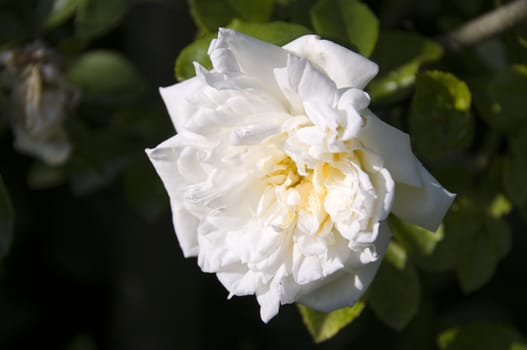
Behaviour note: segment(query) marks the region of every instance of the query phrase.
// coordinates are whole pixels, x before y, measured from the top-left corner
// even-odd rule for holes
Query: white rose
[[[209,53],[214,68],[208,71],[196,63],[196,77],[160,90],[178,134],[147,152],[169,194],[176,233],[185,257],[197,256],[202,271],[215,273],[230,295],[255,295],[261,307],[261,318],[265,323],[278,313],[280,304],[298,302],[320,311],[329,311],[354,304],[370,284],[379,266],[391,236],[385,220],[390,211],[403,219],[431,230],[437,228],[454,197],[438,183],[413,155],[408,135],[381,121],[368,109],[369,97],[362,89],[379,70],[376,64],[347,49],[313,35],[306,35],[280,48],[228,29],[220,29],[218,38],[211,43]]]

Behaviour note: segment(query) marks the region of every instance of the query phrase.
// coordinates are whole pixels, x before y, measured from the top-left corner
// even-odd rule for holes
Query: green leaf
[[[378,273],[369,289],[368,296],[368,304],[376,316],[382,321],[394,329],[399,330],[403,330],[417,313],[420,301],[420,286],[418,276],[416,270],[408,259],[402,268],[393,254],[386,254]],[[390,245],[395,244],[391,241]]]
[[[110,101],[127,96],[134,96],[143,90],[144,84],[136,68],[130,63],[126,57],[116,52],[107,50],[97,50],[88,52],[79,57],[67,72],[67,76],[72,83],[82,88],[86,98],[91,98],[95,97]]]
[[[273,0],[261,0],[257,1],[251,0],[190,0],[190,8],[191,14],[195,22],[202,33],[208,34],[217,32],[218,28],[226,25],[235,18],[239,18],[244,20],[262,22],[268,20],[271,14],[273,4]]]
[[[525,116],[524,112],[527,108],[527,80],[527,66],[523,65],[515,65],[504,70],[500,71],[490,78],[481,78],[473,80],[471,87],[474,91],[474,99],[475,105],[483,118],[489,125],[499,130],[514,133],[520,128],[526,125]]]
[[[264,23],[246,22],[235,19],[227,27],[240,32],[252,36],[258,39],[275,45],[282,46],[303,35],[311,33],[309,29],[303,26],[297,24],[282,22],[270,22]]]
[[[408,261],[407,253],[404,247],[399,244],[395,241],[391,241],[387,249],[385,259],[391,262],[396,268],[403,271]]]
[[[358,50],[358,52],[367,57],[371,55],[377,42],[379,31],[379,21],[373,12],[363,3],[357,0],[321,0],[311,9],[311,19],[316,32],[322,36],[335,41],[345,44],[350,44]]]
[[[8,253],[12,240],[13,236],[14,212],[10,198],[6,187],[0,174],[0,260],[4,258]]]
[[[286,5],[289,5],[285,10],[279,9],[279,13],[285,17],[289,22],[295,23],[303,25],[307,27],[312,27],[311,10],[318,1],[316,0],[293,0],[291,1],[287,1],[291,3]],[[283,1],[282,0],[277,1]]]
[[[442,226],[440,230],[442,231],[442,237],[436,244],[431,254],[416,254],[412,256],[413,260],[418,267],[426,271],[439,272],[450,270],[455,268],[457,264],[457,251],[459,238],[456,232],[452,232]]]
[[[396,217],[391,215],[388,221],[392,232],[398,241],[412,254],[424,255],[428,255],[432,254],[436,246],[443,238],[443,226],[441,225],[435,233],[413,224],[407,223]]]
[[[110,1],[106,0],[81,0],[77,11],[76,24],[76,32],[81,37],[87,37],[89,38],[101,35],[114,28],[120,22],[130,3],[130,0],[114,0]]]
[[[49,28],[55,27],[61,24],[73,16],[78,8],[85,0],[42,0],[38,2],[38,6],[46,13],[45,26]]]
[[[527,175],[527,164],[525,161],[525,154],[527,154],[527,128],[523,129],[516,135],[509,137],[509,151],[505,159],[503,173],[504,187],[507,195],[516,205],[521,206],[527,205],[527,186],[525,186],[525,179]]]
[[[429,71],[418,75],[415,94],[412,101],[411,111],[409,121],[413,144],[419,154],[430,159],[438,158],[463,149],[470,145],[473,135],[474,122],[470,111],[471,95],[467,85],[451,74],[437,71]]]
[[[441,350],[465,350],[469,349],[488,350],[506,350],[521,349],[522,344],[520,342],[522,338],[518,331],[506,325],[491,323],[485,323],[484,322],[471,324],[457,328],[449,329],[441,333],[438,337],[438,345]]]
[[[438,345],[441,350],[445,350],[448,346],[454,342],[459,332],[459,328],[451,328],[453,329],[448,329],[444,331],[438,336],[437,341]]]
[[[351,307],[347,307],[328,313],[318,311],[299,304],[298,307],[305,325],[316,343],[322,342],[331,338],[339,332],[344,327],[357,318],[361,313],[365,306],[365,305],[362,301],[358,301]]]
[[[511,234],[509,226],[505,221],[494,219],[490,217],[482,217],[477,213],[471,214],[460,212],[453,214],[449,223],[450,227],[455,227],[455,231],[460,237],[458,252],[458,262],[456,270],[459,281],[464,292],[469,293],[481,287],[491,279],[495,271],[500,260],[505,257],[510,248],[511,240]]]
[[[246,22],[236,19],[227,25],[227,27],[275,45],[281,46],[305,34],[311,33],[308,29],[300,25],[283,22],[270,22],[264,23]],[[209,70],[211,67],[211,63],[207,53],[211,40],[215,38],[217,34],[209,34],[195,41],[183,49],[176,60],[175,69],[176,78],[181,81],[193,77],[195,74],[193,62],[198,62]]]
[[[384,31],[380,33],[379,40],[371,58],[375,62],[379,64],[380,70],[378,76],[370,82],[367,89],[371,97],[373,102],[395,102],[405,98],[410,94],[414,85],[417,73],[423,64],[436,61],[441,58],[443,51],[440,45],[429,39],[414,33],[398,31]]]
[[[256,1],[252,0],[229,0],[228,2],[231,6],[236,12],[237,16],[234,16],[249,21],[259,21],[263,22],[269,19],[272,11],[273,4],[274,0],[260,0]]]
[[[208,55],[208,49],[212,40],[216,38],[216,34],[210,34],[198,39],[187,46],[181,51],[176,60],[174,71],[177,80],[182,81],[195,76],[195,71],[193,62],[197,62],[209,70],[213,66]]]
[[[504,196],[501,194],[497,194],[494,199],[490,204],[489,208],[488,209],[489,214],[492,218],[499,219],[503,216],[509,214],[512,209],[512,205],[510,201]]]

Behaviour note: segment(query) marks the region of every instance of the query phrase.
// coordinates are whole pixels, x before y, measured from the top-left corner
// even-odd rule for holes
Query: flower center
[[[277,163],[276,163],[274,167],[270,173],[266,175],[267,181],[269,185],[276,186],[285,186],[286,189],[293,188],[303,182],[305,177],[299,174],[296,164],[289,156],[286,156]]]

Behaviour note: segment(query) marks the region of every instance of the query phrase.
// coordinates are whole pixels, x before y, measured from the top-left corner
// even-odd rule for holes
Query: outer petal
[[[183,128],[184,120],[190,116],[195,108],[187,99],[202,87],[202,84],[198,78],[195,77],[164,88],[159,89],[161,95],[164,101],[175,129],[180,133]]]
[[[280,47],[267,43],[230,29],[220,28],[217,39],[212,42],[209,48],[209,54],[214,60],[214,69],[220,72],[227,67],[231,69],[239,70],[270,91],[276,96],[283,97],[275,81],[273,71],[276,68],[285,67],[287,62],[287,56],[288,52]],[[229,62],[223,62],[226,60],[235,60],[235,63]],[[221,51],[221,55],[216,53]]]
[[[416,187],[403,184],[397,184],[392,208],[392,212],[404,220],[421,226],[429,230],[434,231],[439,227],[445,214],[455,198],[455,194],[449,192],[441,186],[437,180],[419,163],[419,169],[423,182],[423,187]]]
[[[329,312],[343,307],[350,306],[357,302],[369,286],[375,275],[381,263],[391,237],[391,233],[387,224],[383,223],[380,227],[378,236],[375,245],[378,258],[374,261],[369,263],[351,268],[346,271],[342,271],[337,278],[307,294],[299,298],[298,302],[314,309],[325,312]]]
[[[383,158],[384,162],[384,167],[389,170],[393,178],[397,182],[418,187],[422,185],[420,172],[419,168],[420,164],[414,155],[411,148],[409,135],[393,127],[379,119],[377,116],[367,109],[362,112],[365,122],[365,126],[360,131],[358,137],[365,147]]]
[[[173,222],[177,237],[185,257],[197,256],[199,249],[197,238],[197,228],[199,223],[196,217],[183,207],[180,199],[174,198],[177,192],[178,178],[178,161],[177,163],[178,153],[171,147],[178,142],[179,137],[177,135],[163,143],[154,149],[147,149],[146,152],[161,179],[169,195],[172,212]]]
[[[330,77],[336,84],[338,88],[345,88],[349,87],[362,88],[377,74],[378,70],[377,64],[354,52],[330,41],[322,40],[316,35],[305,35],[291,42],[284,46],[285,49],[299,56],[307,59],[313,63]]]

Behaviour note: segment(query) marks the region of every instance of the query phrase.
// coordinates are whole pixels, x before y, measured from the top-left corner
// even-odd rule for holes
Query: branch
[[[468,22],[459,28],[439,38],[438,41],[447,49],[453,51],[459,51],[464,48],[474,45],[500,33],[514,26],[527,18],[527,0],[516,0],[509,3]]]

